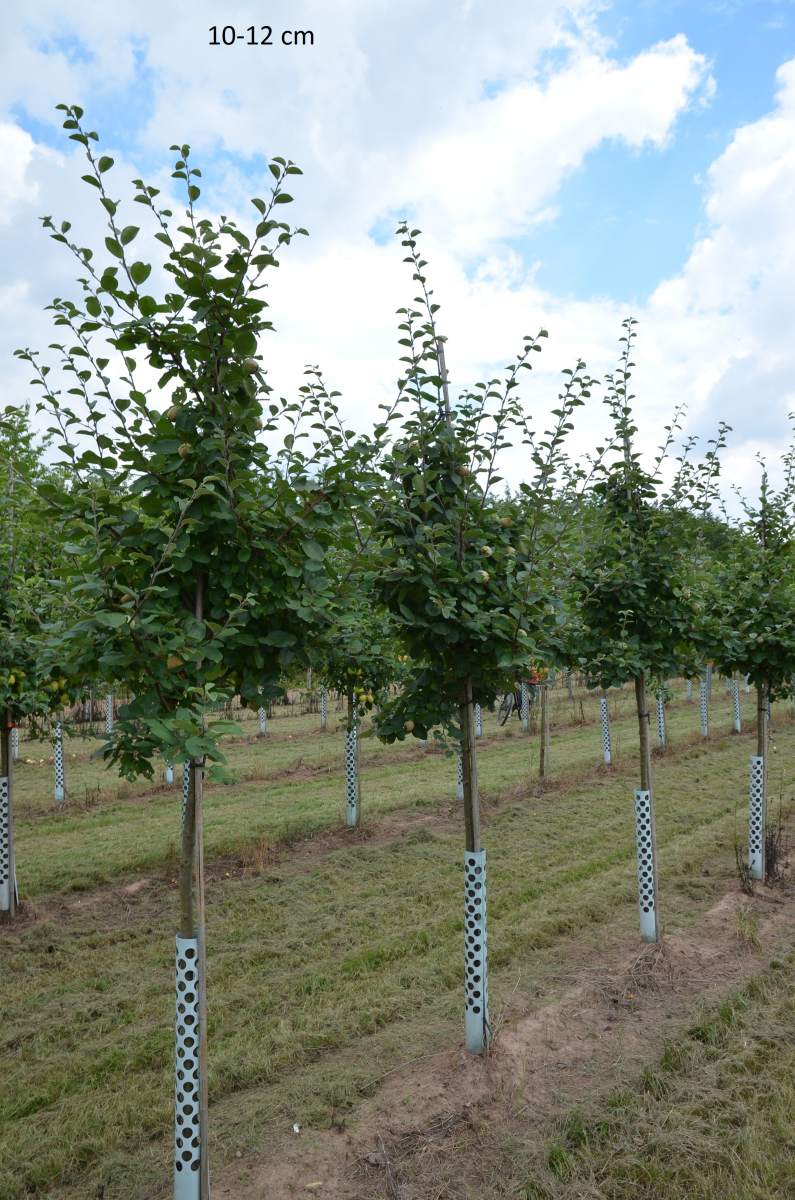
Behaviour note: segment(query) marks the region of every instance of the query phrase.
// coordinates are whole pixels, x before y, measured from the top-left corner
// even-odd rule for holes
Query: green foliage
[[[571,659],[602,687],[616,686],[643,673],[660,680],[679,673],[695,674],[711,641],[707,627],[700,564],[705,554],[699,543],[701,521],[712,500],[726,428],[722,426],[699,467],[692,466],[688,454],[693,442],[688,443],[672,486],[666,492],[661,471],[679,427],[682,410],[677,411],[651,472],[644,469],[632,442],[636,433],[629,387],[635,320],[625,320],[621,366],[608,380],[606,402],[613,422],[615,458],[600,468],[591,503],[583,515],[582,538],[573,568],[570,607],[576,614],[568,630]]]
[[[43,220],[54,240],[67,246],[79,262],[81,300],[56,299],[50,307],[64,339],[54,344],[65,392],[33,350],[17,352],[33,367],[54,437],[75,484],[68,492],[39,489],[64,532],[87,551],[78,585],[91,606],[63,635],[63,644],[86,674],[96,670],[107,680],[123,680],[135,697],[123,710],[107,754],[126,774],[151,773],[153,755],[221,759],[216,730],[204,727],[207,706],[236,692],[246,700],[278,691],[281,671],[307,659],[315,633],[327,621],[332,595],[325,559],[348,500],[361,449],[338,438],[334,401],[306,383],[293,403],[273,397],[257,353],[261,334],[272,327],[266,316],[263,275],[278,265],[277,254],[301,232],[274,216],[275,208],[290,201],[284,183],[300,170],[282,158],[270,165],[275,180],[267,200],[252,200],[258,221],[250,234],[222,215],[216,223],[197,213],[199,169],[190,165],[190,147],[180,146],[172,175],[185,183],[186,208],[179,224],[158,199],[158,190],[136,179],[133,199],[147,211],[164,252],[155,266],[129,256],[139,227],[121,223],[121,203],[107,192],[113,160],[93,154],[97,133],[83,129],[80,108],[62,106],[69,136],[84,147],[89,169],[85,178],[108,218],[107,261],[69,240],[70,224]]]
[[[400,310],[404,373],[399,383],[400,431],[385,461],[386,485],[376,518],[377,562],[376,594],[392,615],[416,668],[401,697],[388,706],[378,730],[389,741],[404,736],[407,720],[421,737],[432,723],[454,728],[466,683],[471,683],[475,699],[487,705],[523,671],[543,640],[551,612],[547,550],[558,534],[554,501],[559,484],[574,489],[579,474],[567,463],[563,450],[574,412],[589,394],[591,382],[580,363],[567,376],[550,431],[537,438],[526,418],[518,391],[522,371],[527,371],[546,331],[525,338],[522,349],[501,379],[494,379],[460,395],[455,405],[450,405],[441,337],[436,328],[437,305],[431,300],[415,231],[402,224],[398,231],[422,293],[411,307]],[[522,443],[533,473],[513,500],[500,489],[500,456],[514,438]]]

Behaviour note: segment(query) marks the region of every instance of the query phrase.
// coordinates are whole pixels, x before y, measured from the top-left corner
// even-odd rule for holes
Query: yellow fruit
[[[167,667],[170,669],[175,669],[183,665],[184,660],[179,655],[170,655],[167,660]]]
[[[190,453],[192,448],[189,443],[184,443],[179,446],[178,451],[179,456],[183,459],[187,458]]]
[[[414,724],[413,720],[406,720],[404,723],[404,730],[408,733],[412,732],[414,728]]]
[[[257,373],[260,369],[260,364],[256,359],[249,357],[244,360],[243,365],[245,372],[252,375]]]
[[[11,687],[12,686],[16,683],[16,678],[14,674],[10,674],[8,677],[8,683]]]
[[[482,569],[479,573],[481,580],[484,585],[489,583],[490,577],[488,572]]]
[[[174,405],[169,408],[165,414],[168,420],[175,422],[180,412],[180,408],[176,405]]]
[[[60,686],[57,680],[53,680],[47,685],[49,690],[54,691],[58,691]]]
[[[68,694],[64,693],[59,697],[61,706],[65,706],[69,704],[69,698]]]
[[[510,527],[513,523],[513,518],[510,516],[505,516],[500,519],[500,524],[505,527]]]
[[[490,556],[493,552],[491,546],[483,546],[481,549],[481,553],[485,556]]]

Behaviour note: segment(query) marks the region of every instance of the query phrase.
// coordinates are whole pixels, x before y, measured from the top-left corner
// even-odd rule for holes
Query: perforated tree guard
[[[763,880],[765,873],[764,853],[765,849],[765,793],[764,760],[763,756],[752,756],[750,767],[749,808],[749,841],[748,858],[751,877],[756,880]]]
[[[181,816],[181,830],[184,826],[190,791],[190,761],[185,761],[183,766],[182,785]]]
[[[0,776],[0,911],[10,912],[11,904],[11,866],[9,780],[7,776]]]
[[[320,694],[320,727],[325,730],[327,728],[328,718],[328,689],[322,686]]]
[[[54,798],[57,804],[63,804],[65,800],[65,772],[63,746],[62,726],[59,721],[55,726],[54,737]]]
[[[165,780],[167,784],[173,784],[174,780],[174,774],[173,765],[170,761],[166,761],[165,766]]]
[[[741,733],[742,727],[740,697],[739,682],[734,678],[730,683],[730,689],[733,712],[733,728],[736,733]]]
[[[267,717],[267,713],[266,708],[262,706],[258,708],[259,735],[266,735],[268,730]]]
[[[351,827],[357,827],[359,820],[360,786],[359,775],[359,761],[358,728],[355,722],[351,730],[346,730],[345,739],[346,804],[346,826]]]
[[[666,717],[664,695],[659,691],[656,696],[656,710],[658,745],[661,749],[665,749],[667,745],[667,740]]]
[[[176,1031],[174,1200],[200,1200],[200,1116],[199,1025],[199,952],[198,939],[176,937]]]
[[[611,765],[612,759],[611,739],[609,719],[608,702],[606,697],[602,697],[599,701],[601,728],[603,756],[605,765]]]
[[[464,781],[463,756],[460,750],[456,750],[457,776],[456,797],[458,801],[463,801],[464,797]]]
[[[700,711],[701,733],[702,737],[707,738],[709,735],[709,703],[708,686],[706,680],[702,679],[700,683],[700,692],[699,701]]]
[[[480,704],[476,703],[474,706],[475,732],[475,736],[479,738],[483,736],[483,730],[482,709]]]
[[[485,850],[467,852],[465,856],[465,1041],[467,1050],[480,1055],[487,1049],[489,1040],[487,931],[486,858]]]
[[[654,848],[652,804],[650,790],[638,789],[635,794],[636,842],[640,927],[642,941],[655,943],[658,939],[656,900],[656,866]]]
[[[114,727],[114,710],[113,693],[106,694],[105,709],[105,731],[107,735],[112,734]]]
[[[16,726],[11,729],[10,737],[12,761],[18,761],[19,757],[19,730]]]
[[[529,730],[529,690],[526,682],[522,682],[521,686],[520,709],[521,722],[525,730]]]

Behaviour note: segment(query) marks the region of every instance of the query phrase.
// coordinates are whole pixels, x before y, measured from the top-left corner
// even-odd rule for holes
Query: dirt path
[[[557,977],[563,993],[534,1011],[513,1011],[503,1019],[486,1060],[467,1055],[459,1045],[394,1071],[382,1080],[376,1092],[338,1129],[264,1130],[262,1156],[243,1160],[214,1174],[214,1195],[229,1200],[281,1200],[314,1194],[336,1200],[428,1200],[476,1195],[484,1167],[495,1169],[494,1148],[513,1128],[527,1138],[534,1128],[541,1136],[550,1118],[585,1096],[606,1089],[659,1054],[664,1036],[691,1017],[698,1000],[714,998],[761,969],[776,952],[795,943],[795,888],[788,882],[774,891],[761,887],[752,898],[733,888],[692,929],[667,937],[662,947],[644,947],[634,941],[605,946],[598,961],[575,961]],[[755,931],[750,938],[741,936],[741,927]]]

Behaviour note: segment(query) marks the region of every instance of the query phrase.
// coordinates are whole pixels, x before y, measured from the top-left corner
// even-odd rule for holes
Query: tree
[[[751,758],[749,805],[749,868],[753,879],[765,879],[766,815],[770,703],[792,696],[795,673],[795,485],[795,448],[790,447],[783,457],[783,482],[780,490],[773,487],[763,462],[758,502],[742,501],[742,517],[730,523],[723,540],[723,553],[716,558],[715,584],[710,602],[718,631],[729,630],[728,636],[715,639],[711,653],[723,674],[741,673],[755,686],[757,695],[757,753]]]
[[[398,231],[421,293],[410,307],[400,310],[404,373],[399,383],[401,425],[385,463],[385,489],[376,511],[377,594],[396,622],[413,667],[404,689],[382,712],[378,732],[388,742],[410,734],[423,739],[435,724],[460,742],[463,763],[465,844],[466,1040],[469,1050],[482,1053],[489,1040],[486,934],[485,854],[481,842],[474,717],[474,703],[488,705],[516,678],[532,654],[551,612],[543,559],[556,534],[552,500],[560,476],[568,476],[563,448],[573,413],[587,395],[590,382],[580,362],[569,374],[549,432],[536,439],[518,396],[519,380],[547,331],[525,338],[522,349],[502,378],[477,385],[451,405],[442,338],[417,241],[419,231],[402,224]],[[526,445],[533,476],[520,489],[521,502],[532,516],[528,525],[521,521],[520,502],[502,494],[499,458],[514,435]]]
[[[8,406],[0,416],[0,911],[14,915],[18,901],[18,894],[13,829],[13,757],[11,749],[11,732],[23,718],[32,723],[69,703],[75,687],[71,667],[48,650],[49,630],[55,621],[66,619],[73,601],[63,583],[64,546],[37,499],[36,487],[46,481],[53,490],[62,491],[65,482],[43,464],[42,449],[31,428],[27,408]]]
[[[104,679],[125,679],[135,698],[122,708],[105,754],[125,775],[152,774],[155,757],[190,763],[190,784],[183,823],[177,975],[177,1150],[174,1178],[204,1200],[208,1196],[206,1032],[202,796],[205,764],[223,778],[223,754],[218,741],[230,723],[206,720],[209,706],[237,694],[249,702],[278,691],[281,672],[310,655],[314,636],[324,627],[332,596],[324,560],[348,503],[358,450],[329,434],[337,415],[331,400],[320,402],[307,384],[293,403],[274,397],[258,353],[261,335],[272,328],[262,290],[282,251],[300,232],[279,218],[292,198],[285,188],[300,169],[281,157],[268,164],[274,181],[268,199],[252,199],[258,222],[250,235],[225,216],[215,220],[198,212],[200,170],[191,165],[189,146],[179,146],[172,176],[185,187],[185,212],[178,224],[155,188],[134,180],[134,198],[151,222],[163,251],[156,267],[133,254],[140,228],[123,222],[122,204],[107,191],[114,160],[97,152],[98,134],[83,127],[80,107],[62,105],[68,136],[84,147],[87,183],[108,220],[104,263],[69,238],[70,223],[44,218],[44,226],[79,262],[79,299],[55,299],[50,307],[63,339],[55,345],[60,373],[29,349],[18,352],[32,367],[64,461],[79,485],[64,495],[46,486],[39,489],[65,532],[86,548],[87,560],[79,583],[92,609],[63,634],[80,665],[94,664]]]
[[[726,427],[722,425],[700,464],[691,462],[692,438],[685,444],[671,488],[665,489],[662,469],[680,426],[682,410],[677,411],[651,471],[645,469],[632,441],[637,433],[629,390],[636,320],[625,320],[619,369],[608,377],[607,404],[614,430],[614,456],[600,468],[600,477],[593,489],[593,503],[585,514],[581,557],[573,572],[571,601],[580,621],[578,662],[596,684],[605,689],[631,680],[634,685],[639,737],[639,786],[635,794],[640,919],[642,940],[656,942],[660,937],[655,830],[647,683],[658,684],[677,672],[695,673],[707,643],[699,587],[697,543],[698,522],[691,519],[691,511],[704,512],[713,499]]]

